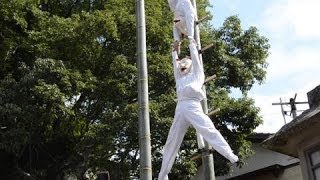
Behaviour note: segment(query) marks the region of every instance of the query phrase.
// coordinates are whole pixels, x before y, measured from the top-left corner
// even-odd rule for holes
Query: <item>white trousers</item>
[[[168,175],[171,169],[181,144],[184,136],[189,126],[192,125],[196,129],[197,133],[201,134],[206,141],[220,154],[227,158],[234,154],[233,153],[229,145],[218,130],[215,127],[211,120],[208,116],[204,114],[200,101],[190,100],[184,100],[182,101],[178,101],[172,126],[171,127],[164,148],[162,164],[160,172],[157,180],[168,180]]]

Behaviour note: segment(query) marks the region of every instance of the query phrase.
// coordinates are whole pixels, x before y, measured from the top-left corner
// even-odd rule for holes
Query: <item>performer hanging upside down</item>
[[[168,180],[168,174],[171,169],[178,151],[182,142],[184,136],[189,126],[192,125],[198,133],[202,135],[207,142],[219,153],[229,160],[232,164],[238,161],[238,157],[233,152],[228,144],[214,125],[208,116],[204,114],[200,101],[204,99],[205,95],[202,89],[204,81],[204,73],[202,65],[200,64],[198,51],[194,40],[190,40],[189,46],[191,57],[187,56],[180,61],[177,54],[178,43],[174,43],[172,55],[173,60],[174,74],[176,82],[176,88],[178,101],[173,122],[168,135],[166,143],[164,147],[163,158],[161,169],[159,175],[158,180]]]
[[[169,5],[170,9],[174,12],[173,35],[174,39],[177,43],[181,41],[183,37],[187,37],[189,39],[193,39],[194,37],[194,27],[196,15],[196,12],[190,1],[191,0],[168,0]],[[180,51],[179,46],[178,45],[178,49],[177,51],[179,55]]]

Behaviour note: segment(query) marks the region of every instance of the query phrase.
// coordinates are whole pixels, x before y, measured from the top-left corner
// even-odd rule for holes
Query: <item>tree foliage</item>
[[[1,172],[11,179],[61,179],[68,174],[74,174],[81,180],[86,171],[108,170],[113,179],[127,179],[139,176],[138,117],[136,51],[136,31],[135,2],[126,0],[58,0],[54,1],[40,0],[13,0],[0,2],[0,142]],[[221,111],[213,119],[216,126],[242,159],[250,154],[250,144],[245,139],[261,121],[258,108],[254,106],[254,101],[246,96],[252,85],[263,82],[267,65],[265,61],[269,47],[267,39],[259,35],[257,28],[251,27],[244,31],[237,16],[228,17],[221,28],[215,29],[205,22],[201,27],[202,44],[214,42],[214,47],[203,54],[205,70],[209,75],[216,74],[219,78],[207,86],[209,107],[220,107]],[[153,176],[157,177],[162,157],[161,152],[172,121],[175,107],[175,86],[171,64],[172,16],[166,1],[158,1],[146,0],[147,46],[152,147]],[[200,162],[189,160],[197,150],[195,134],[192,128],[186,135],[175,165],[170,176],[174,179],[190,179],[194,174]],[[215,153],[216,173],[226,173],[228,170],[225,159]],[[206,9],[209,5],[207,0],[197,0],[199,17],[207,13]],[[229,97],[230,88],[239,88],[243,93],[243,98],[235,99]]]

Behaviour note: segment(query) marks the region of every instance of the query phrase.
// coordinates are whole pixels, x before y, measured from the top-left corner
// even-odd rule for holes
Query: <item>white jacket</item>
[[[205,77],[202,64],[201,63],[200,64],[198,51],[194,42],[189,44],[191,58],[192,62],[192,66],[190,70],[191,71],[184,75],[180,74],[178,67],[178,63],[177,60],[179,60],[176,50],[172,52],[172,57],[174,70],[174,74],[176,82],[176,88],[178,99],[178,101],[183,100],[191,100],[191,99],[200,101],[206,97],[206,96],[202,89]]]

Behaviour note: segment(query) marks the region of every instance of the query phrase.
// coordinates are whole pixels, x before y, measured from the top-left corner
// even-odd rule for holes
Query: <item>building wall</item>
[[[296,165],[298,166],[294,166],[286,169],[285,170],[282,174],[280,174],[277,180],[301,180],[303,179],[301,171],[301,169],[300,165]]]
[[[301,167],[301,169],[303,177],[304,180],[308,180],[310,179],[309,176],[308,171],[307,158],[305,152],[306,151],[315,146],[320,145],[320,137],[319,130],[320,128],[315,128],[313,131],[318,135],[313,135],[313,137],[306,137],[305,140],[298,145],[298,150]],[[307,130],[310,132],[310,129]]]

